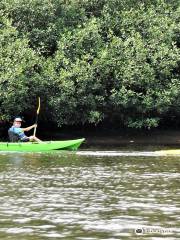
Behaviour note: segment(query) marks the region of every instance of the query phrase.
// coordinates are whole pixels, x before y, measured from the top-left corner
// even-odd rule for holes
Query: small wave
[[[129,156],[148,156],[146,157],[153,156],[159,156],[159,154],[155,152],[151,151],[153,152],[141,151],[79,151],[75,154],[79,155],[88,156],[99,156],[103,157],[107,156],[108,157]]]

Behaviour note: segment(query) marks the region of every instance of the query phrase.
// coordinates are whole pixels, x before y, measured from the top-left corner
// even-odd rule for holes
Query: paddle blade
[[[37,124],[38,120],[38,116],[40,111],[40,97],[38,97],[38,105],[37,112],[36,119],[35,123]],[[37,135],[36,134],[36,131],[37,127],[35,127],[34,130],[33,136]]]
[[[40,108],[40,97],[38,97],[38,105],[37,114],[39,114]]]

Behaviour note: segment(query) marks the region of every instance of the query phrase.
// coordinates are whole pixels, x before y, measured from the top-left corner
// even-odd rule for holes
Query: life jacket
[[[17,134],[13,132],[9,129],[8,132],[8,134],[10,142],[18,142],[20,140],[18,134]]]
[[[17,128],[13,126],[8,130],[8,134],[9,136],[10,142],[17,142],[24,138],[26,136],[23,131],[20,130],[20,128]]]

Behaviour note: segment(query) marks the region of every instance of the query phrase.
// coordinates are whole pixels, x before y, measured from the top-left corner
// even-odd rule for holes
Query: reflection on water
[[[148,151],[150,152],[144,151],[79,151],[78,150],[77,155],[86,156],[94,156],[98,157],[96,156],[105,157],[112,157],[129,156],[135,156],[133,157],[142,156],[160,156],[164,154],[160,154],[154,151]]]
[[[134,156],[121,156],[99,155],[91,156],[87,153],[82,155],[78,154],[60,153],[62,154],[20,154],[14,153],[12,154],[0,153],[0,239],[38,240],[47,239],[82,239],[86,240],[103,239],[136,239],[135,229],[150,228],[161,228],[171,231],[168,233],[151,233],[141,234],[141,239],[161,239],[165,236],[169,239],[178,239],[180,236],[180,206],[179,202],[180,196],[179,186],[180,172],[180,161],[179,157]]]

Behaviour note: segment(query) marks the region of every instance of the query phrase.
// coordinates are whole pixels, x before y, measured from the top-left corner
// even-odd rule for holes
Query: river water
[[[118,151],[101,151],[97,152],[84,150],[76,153],[61,152],[52,154],[8,153],[0,153],[0,239],[7,240],[44,240],[49,239],[84,240],[141,239],[180,239],[180,193],[179,189],[180,171],[180,156],[172,157],[155,156],[149,153],[138,154],[131,152],[129,155]]]

